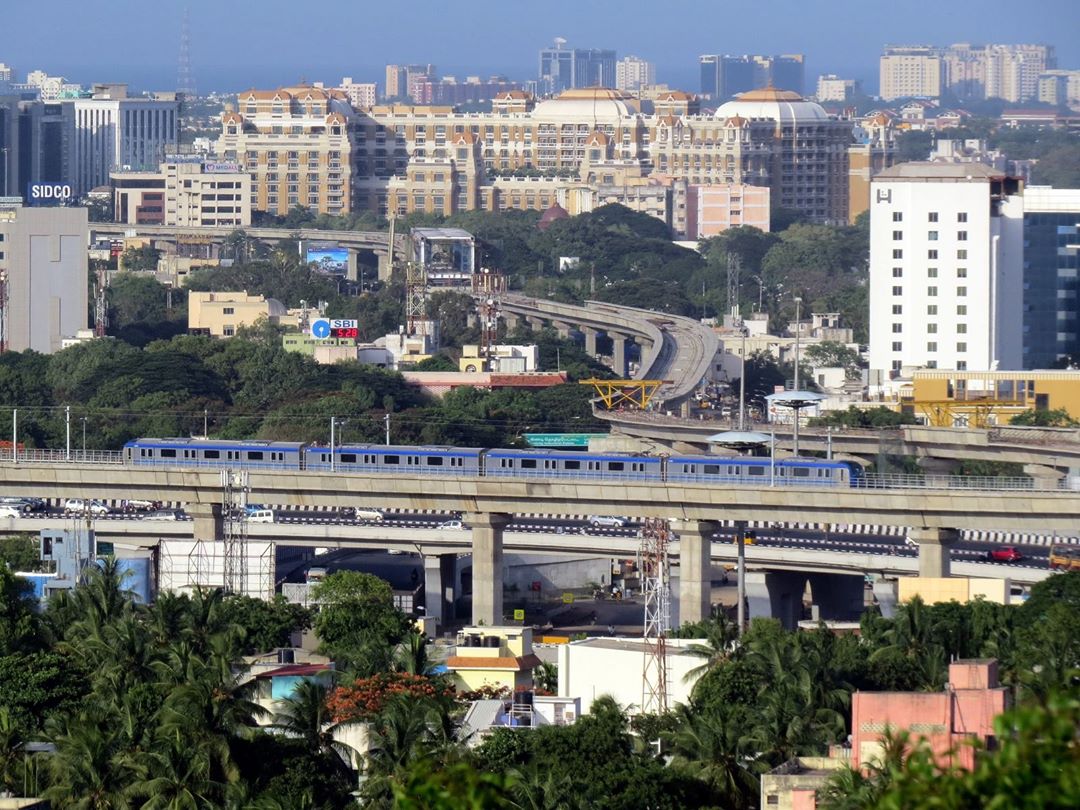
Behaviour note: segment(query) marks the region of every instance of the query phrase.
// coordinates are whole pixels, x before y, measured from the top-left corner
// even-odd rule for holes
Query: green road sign
[[[529,446],[541,448],[547,447],[554,448],[587,448],[590,438],[601,438],[607,435],[599,433],[559,433],[553,434],[525,433],[524,437]]]

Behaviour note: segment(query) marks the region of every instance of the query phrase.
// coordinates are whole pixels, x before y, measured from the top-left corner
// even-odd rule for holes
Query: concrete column
[[[950,576],[950,550],[959,538],[959,531],[952,529],[918,528],[911,530],[908,536],[918,544],[919,565],[918,576],[923,577],[939,578]]]
[[[627,336],[621,334],[609,332],[608,334],[612,341],[613,347],[613,359],[612,368],[614,372],[620,379],[625,379],[628,372],[628,368],[626,354],[626,346]]]
[[[517,313],[507,312],[502,312],[500,315],[506,323],[507,329],[509,331],[515,330],[520,326],[522,319]]]
[[[798,572],[747,572],[746,577],[746,590],[750,619],[761,617],[777,618],[786,629],[795,629],[802,614],[802,601],[807,579],[806,575]]]
[[[224,523],[223,508],[221,504],[190,504],[186,510],[192,518],[193,537],[196,541],[223,542],[224,538]]]
[[[598,331],[587,327],[581,327],[581,330],[584,336],[585,346],[585,351],[589,356],[594,358],[597,353],[597,341]]]
[[[823,620],[851,620],[860,618],[865,604],[865,581],[863,576],[854,576],[838,574],[810,573],[809,578],[812,596],[812,604],[818,607],[818,617]]]
[[[898,600],[898,582],[894,580],[877,579],[873,585],[873,593],[883,617],[890,619],[895,617]]]
[[[393,269],[391,264],[388,252],[380,252],[376,252],[378,263],[378,280],[384,283],[390,279]]]
[[[572,329],[571,324],[564,322],[560,322],[554,321],[553,324],[559,336],[564,339],[568,339],[571,337]]]
[[[358,263],[358,255],[357,251],[353,249],[349,249],[347,255],[347,260],[346,279],[350,281],[355,282],[359,280]]]
[[[503,621],[503,529],[510,521],[510,515],[499,513],[472,513],[464,516],[464,521],[471,527],[473,572],[472,581],[472,625],[482,624],[489,626],[501,625]]]
[[[698,622],[708,618],[711,613],[711,545],[713,536],[719,529],[718,523],[707,521],[673,521],[673,528],[679,537],[679,567],[680,571],[679,600],[680,623]]]
[[[424,555],[425,591],[425,615],[436,620],[439,626],[443,626],[448,618],[452,620],[455,589],[454,579],[456,559],[456,554]]]
[[[544,327],[544,321],[542,318],[534,316],[526,316],[526,320],[530,328],[534,331],[541,331]]]

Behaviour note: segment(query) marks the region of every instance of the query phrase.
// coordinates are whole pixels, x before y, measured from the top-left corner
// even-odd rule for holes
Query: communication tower
[[[6,352],[8,345],[8,290],[7,275],[6,271],[0,270],[0,353]]]
[[[183,96],[185,100],[196,98],[196,89],[190,56],[190,43],[189,10],[185,6],[181,24],[176,93]]]
[[[497,342],[498,322],[500,311],[500,298],[507,290],[507,280],[506,275],[483,267],[480,273],[472,275],[472,295],[476,299],[481,333],[481,344],[483,356],[490,358]]]
[[[644,652],[643,673],[642,712],[660,714],[667,711],[669,702],[667,636],[670,629],[670,564],[668,548],[671,540],[671,532],[667,520],[648,518],[644,523],[639,553],[642,588],[645,604],[643,634]]]
[[[249,487],[247,472],[227,469],[221,471],[221,480],[223,488],[223,581],[225,594],[246,594],[248,589],[247,545],[247,511]]]
[[[420,262],[407,262],[406,267],[406,334],[411,337],[417,335],[419,323],[427,319],[426,307],[427,299],[427,273],[425,265]]]

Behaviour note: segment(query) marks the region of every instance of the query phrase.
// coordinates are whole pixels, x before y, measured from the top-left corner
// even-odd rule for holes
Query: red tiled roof
[[[450,669],[492,669],[517,671],[530,670],[536,667],[541,663],[539,658],[534,654],[524,656],[491,658],[468,656],[452,656],[447,659],[446,666]]]

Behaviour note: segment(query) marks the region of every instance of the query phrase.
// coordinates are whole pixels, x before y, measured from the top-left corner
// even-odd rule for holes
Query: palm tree
[[[401,643],[395,648],[394,655],[395,668],[399,671],[414,675],[429,675],[434,667],[427,653],[427,635],[413,628],[408,633]]]
[[[155,748],[139,757],[136,768],[140,776],[127,787],[126,794],[135,799],[145,799],[139,810],[197,810],[218,805],[225,785],[214,778],[214,748],[189,739],[173,730],[159,739]]]
[[[291,694],[279,703],[280,709],[274,715],[273,726],[289,735],[301,739],[311,754],[331,756],[339,761],[351,762],[356,752],[350,747],[336,740],[333,733],[341,724],[334,723],[326,704],[329,689],[323,684],[311,679],[306,679],[299,682]]]
[[[672,754],[672,766],[686,772],[707,783],[723,800],[723,806],[739,810],[755,806],[757,795],[757,777],[746,768],[746,759],[740,752],[740,730],[726,717],[715,711],[704,713],[680,704],[675,709],[678,726],[676,731],[665,736]]]
[[[729,660],[737,649],[739,633],[737,625],[731,621],[722,609],[714,610],[710,621],[705,623],[706,633],[704,643],[691,645],[684,650],[688,655],[703,659],[703,663],[684,674],[684,682],[692,682],[698,680],[717,666]]]
[[[881,740],[882,749],[879,756],[862,765],[862,770],[845,767],[835,772],[818,794],[818,806],[825,810],[859,810],[870,807],[876,807],[883,796],[889,789],[896,774],[901,772],[908,754],[909,737],[905,732],[896,733],[887,728]]]
[[[128,810],[132,805],[124,790],[130,782],[130,770],[119,756],[119,736],[104,717],[83,714],[75,718],[65,718],[47,723],[47,735],[57,748],[48,760],[51,786],[45,791],[44,797],[65,810]]]
[[[538,688],[553,695],[558,693],[558,668],[556,664],[549,662],[541,662],[533,672],[534,682]]]

